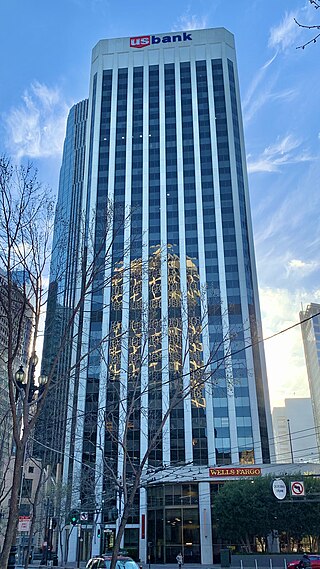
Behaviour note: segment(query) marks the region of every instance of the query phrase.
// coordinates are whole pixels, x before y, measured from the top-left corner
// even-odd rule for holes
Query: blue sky
[[[301,303],[320,302],[320,260],[319,256],[320,224],[319,160],[320,142],[319,108],[320,76],[318,67],[320,43],[310,45],[304,50],[295,48],[311,37],[310,32],[298,27],[294,22],[295,17],[303,24],[320,24],[320,13],[306,0],[200,0],[187,2],[180,0],[162,0],[158,2],[142,0],[60,0],[49,2],[37,0],[11,0],[2,4],[0,117],[0,151],[9,154],[16,161],[31,159],[39,169],[39,177],[56,191],[67,111],[72,104],[88,96],[88,90],[91,50],[99,39],[208,27],[225,27],[235,34],[243,109],[252,211],[264,332],[266,336],[298,321]],[[309,395],[300,330],[296,330],[265,343],[271,400],[273,405],[282,404],[284,397]]]

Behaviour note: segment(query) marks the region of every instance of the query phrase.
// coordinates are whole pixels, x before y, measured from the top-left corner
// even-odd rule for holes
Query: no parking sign
[[[304,497],[305,495],[304,481],[292,481],[290,484],[291,492],[291,496],[296,497]]]

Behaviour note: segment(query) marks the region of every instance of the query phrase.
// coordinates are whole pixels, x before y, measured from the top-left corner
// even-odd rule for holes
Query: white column
[[[140,560],[143,564],[147,562],[147,490],[144,488],[140,488],[140,512],[139,545],[139,552]],[[142,521],[144,515],[144,523]],[[144,527],[144,532],[142,531]]]
[[[77,532],[77,527],[73,527],[71,531],[69,539],[68,556],[67,561],[70,562],[76,562],[77,558],[77,543],[78,539]]]
[[[177,168],[178,190],[178,213],[179,235],[180,272],[181,302],[182,336],[183,387],[183,390],[188,393],[184,400],[184,423],[185,445],[185,461],[190,464],[193,460],[192,431],[191,397],[188,388],[190,380],[190,367],[188,329],[187,279],[186,272],[186,253],[185,230],[184,180],[183,177],[183,149],[182,126],[181,93],[180,68],[180,61],[177,53],[176,55],[175,66],[175,84],[176,106],[176,125],[177,147]]]
[[[142,199],[143,201],[142,214],[142,332],[141,355],[142,364],[141,367],[141,401],[140,424],[140,460],[143,459],[148,449],[148,407],[149,351],[148,326],[149,322],[149,211],[149,71],[148,52],[145,52],[144,58],[143,97],[143,193]],[[147,556],[146,535],[147,505],[146,488],[140,488],[140,503],[139,514],[140,518],[139,539],[139,558],[145,564]],[[142,535],[142,516],[144,516],[144,538]],[[146,470],[148,460],[144,470]]]
[[[210,484],[207,482],[200,482],[199,485],[199,507],[200,529],[201,558],[201,564],[213,564],[212,532],[211,513],[210,488]]]
[[[126,149],[125,199],[124,228],[124,245],[123,262],[122,295],[121,358],[120,385],[119,422],[118,431],[118,478],[125,477],[125,465],[127,458],[122,445],[126,445],[126,435],[125,431],[127,419],[127,410],[128,402],[127,398],[128,386],[129,342],[129,329],[130,317],[129,310],[126,308],[130,306],[130,244],[131,220],[130,214],[131,208],[131,182],[132,160],[132,112],[133,102],[132,98],[133,84],[133,67],[129,64],[128,73],[127,110]],[[121,498],[118,508],[119,512],[123,512],[123,498]]]
[[[102,537],[98,537],[98,529],[102,530],[101,526],[102,518],[102,512],[100,511],[95,521],[96,522],[93,527],[93,534],[92,538],[91,555],[93,556],[100,555],[101,538]],[[101,536],[101,532],[100,535]]]
[[[161,264],[161,317],[162,321],[161,325],[162,331],[162,418],[167,411],[170,404],[169,371],[169,353],[168,330],[168,281],[167,258],[168,254],[167,241],[166,188],[166,159],[165,136],[165,98],[164,65],[162,49],[160,53],[159,72],[159,116],[160,123],[159,127],[160,133],[160,206]],[[164,465],[170,464],[170,418],[169,416],[162,430],[162,441],[163,447],[162,452]]]
[[[212,357],[210,345],[208,315],[207,282],[206,274],[203,213],[201,178],[200,147],[199,118],[198,115],[197,91],[196,68],[194,58],[192,58],[191,67],[192,107],[194,135],[195,184],[196,188],[197,231],[198,233],[198,246],[199,264],[201,315],[201,331],[202,335],[204,372],[207,378],[203,387],[205,392],[206,419],[207,425],[208,464],[216,464],[215,443],[212,396],[212,385],[214,382],[214,377],[211,373],[211,363]]]

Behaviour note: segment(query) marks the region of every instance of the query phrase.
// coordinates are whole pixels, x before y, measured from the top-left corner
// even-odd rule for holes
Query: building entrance
[[[176,556],[181,552],[184,559],[184,563],[201,563],[200,542],[199,510],[198,503],[198,486],[195,484],[162,485],[148,490],[148,544],[151,563],[176,563]]]

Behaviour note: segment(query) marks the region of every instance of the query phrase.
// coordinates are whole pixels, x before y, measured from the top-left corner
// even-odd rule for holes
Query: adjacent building
[[[54,233],[44,339],[42,357],[42,374],[52,377],[51,388],[48,393],[46,403],[38,422],[37,435],[34,451],[37,456],[43,458],[53,468],[63,462],[66,428],[66,420],[70,378],[75,374],[72,370],[72,351],[76,348],[78,341],[78,332],[81,327],[80,320],[83,314],[74,310],[78,285],[78,270],[81,265],[80,252],[80,245],[84,237],[84,221],[82,217],[82,205],[85,157],[85,147],[88,101],[84,100],[73,106],[68,117],[60,175],[58,199],[55,217]]]
[[[58,211],[55,230],[56,243],[64,231],[69,245],[53,261],[43,363],[44,372],[54,356],[63,318],[84,298],[72,330],[72,348],[65,356],[62,373],[65,380],[61,393],[52,394],[52,410],[57,399],[60,421],[45,444],[64,453],[63,478],[72,488],[71,505],[87,513],[87,522],[82,529],[81,554],[83,558],[112,546],[114,530],[140,466],[144,464],[142,476],[125,531],[123,546],[143,562],[150,555],[151,562],[174,562],[179,551],[183,552],[185,562],[212,563],[215,538],[211,517],[211,504],[224,472],[213,467],[239,467],[244,474],[257,473],[261,464],[270,462],[271,418],[262,339],[234,38],[226,29],[219,28],[100,41],[93,50],[89,99],[74,107],[69,117],[60,181]],[[68,561],[75,560],[77,545],[76,532],[71,533],[69,543]],[[62,213],[68,222],[63,230],[59,219]],[[56,279],[56,267],[68,276]]]
[[[320,432],[319,428],[320,424],[320,304],[312,303],[300,311],[300,316],[301,326],[308,377],[311,399],[318,446],[318,453],[320,453]]]
[[[278,464],[289,463],[310,462],[315,463],[319,461],[319,454],[317,444],[315,423],[314,422],[311,402],[310,398],[286,398],[282,407],[274,407],[272,411],[272,416],[274,436],[275,458],[272,462],[277,462]]]
[[[10,457],[12,450],[12,417],[9,400],[8,369],[7,370],[8,358],[8,343],[9,331],[12,326],[12,335],[11,340],[17,343],[16,350],[15,366],[17,371],[20,366],[26,367],[28,362],[32,330],[32,310],[25,294],[24,289],[17,273],[12,273],[10,282],[8,286],[8,276],[4,271],[0,269],[0,481],[3,479]],[[10,315],[8,308],[10,298],[11,310]]]

